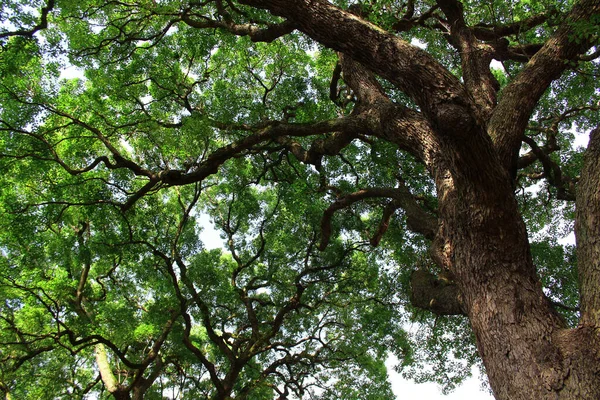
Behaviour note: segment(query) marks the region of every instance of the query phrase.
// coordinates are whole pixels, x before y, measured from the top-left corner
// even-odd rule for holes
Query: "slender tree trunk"
[[[106,352],[106,347],[102,344],[97,344],[94,349],[95,357],[100,373],[101,379],[109,393],[117,400],[130,400],[131,398],[129,391],[125,390],[117,381],[113,373]]]

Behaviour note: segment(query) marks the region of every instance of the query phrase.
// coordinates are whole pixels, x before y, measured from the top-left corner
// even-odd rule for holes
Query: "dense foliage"
[[[480,362],[467,318],[417,309],[411,302],[410,280],[412,271],[442,272],[429,250],[434,233],[425,226],[438,216],[436,185],[422,159],[354,120],[362,104],[361,95],[342,70],[339,55],[268,11],[231,1],[11,0],[0,7],[0,366],[0,388],[7,398],[210,398],[265,399],[279,398],[392,399],[384,363],[390,352],[399,358],[398,370],[418,381],[435,381],[450,391]],[[546,293],[570,326],[578,324],[578,293],[574,242],[563,239],[573,231],[575,187],[581,171],[585,141],[575,138],[599,124],[598,62],[593,48],[565,71],[541,97],[528,124],[515,181],[515,195],[529,231],[532,256]],[[505,41],[506,55],[489,70],[500,93],[558,26],[572,7],[572,1],[462,2],[467,25],[478,29],[483,40]],[[435,1],[339,1],[331,2],[416,45],[422,46],[455,76],[463,79],[463,65],[449,34],[449,21]],[[388,80],[377,79],[393,103],[419,110],[420,104]],[[598,34],[598,16],[576,28],[575,43]],[[201,241],[215,225],[222,247],[212,248]]]

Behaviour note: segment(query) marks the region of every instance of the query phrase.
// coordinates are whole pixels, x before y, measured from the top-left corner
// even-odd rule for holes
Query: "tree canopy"
[[[390,353],[399,358],[398,371],[418,381],[436,381],[448,392],[469,375],[473,364],[486,370],[496,398],[583,398],[599,378],[585,369],[600,360],[600,308],[598,254],[600,118],[599,62],[600,6],[599,1],[317,0],[151,0],[12,0],[0,6],[0,386],[7,399],[32,398],[393,399],[384,363]],[[209,219],[219,233],[224,247],[211,250],[201,241],[203,226]],[[512,386],[504,383],[516,358],[530,364]],[[591,362],[580,354],[582,346],[593,349]],[[565,241],[577,225],[578,243]],[[592,133],[589,148],[576,137]],[[518,389],[537,377],[541,383]]]

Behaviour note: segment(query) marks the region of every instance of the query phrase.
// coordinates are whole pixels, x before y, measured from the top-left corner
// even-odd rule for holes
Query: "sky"
[[[397,373],[392,370],[389,366],[394,360],[388,360],[388,373],[390,377],[390,381],[392,385],[392,389],[397,399],[406,400],[493,400],[493,396],[482,389],[479,370],[473,370],[473,375],[454,391],[447,395],[442,394],[438,385],[434,383],[429,383],[417,384],[412,381],[404,379]]]

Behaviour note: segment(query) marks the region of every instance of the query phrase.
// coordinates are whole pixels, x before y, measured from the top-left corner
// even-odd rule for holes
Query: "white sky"
[[[395,360],[391,359],[386,362],[393,391],[397,399],[408,400],[493,400],[493,398],[488,392],[481,390],[481,383],[478,370],[474,370],[471,378],[467,379],[464,383],[453,392],[448,395],[443,395],[439,387],[434,383],[429,383],[417,384],[412,381],[404,379],[391,368]]]

